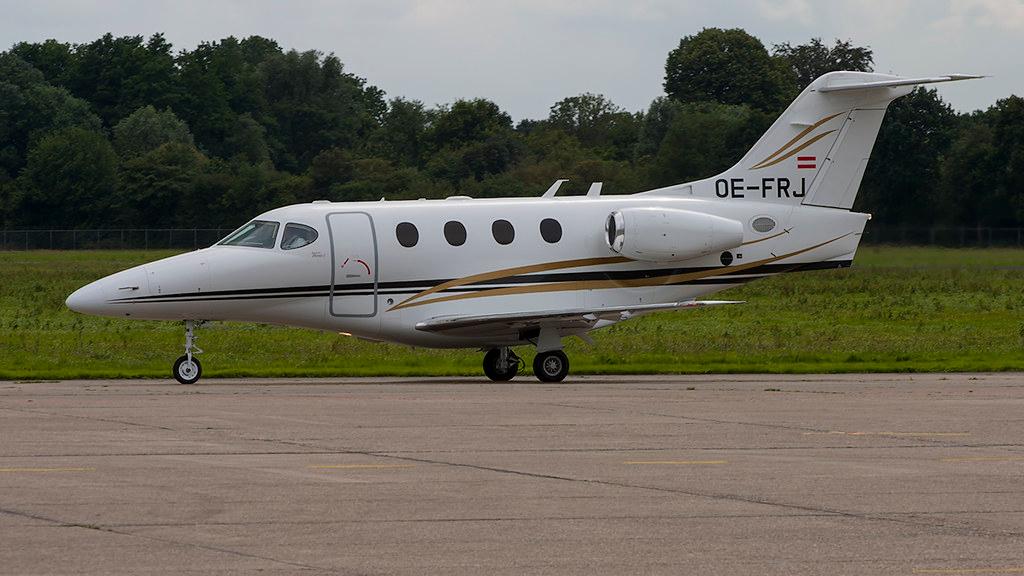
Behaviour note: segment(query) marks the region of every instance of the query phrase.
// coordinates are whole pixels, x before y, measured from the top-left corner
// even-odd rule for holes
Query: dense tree
[[[4,52],[0,57],[0,179],[16,177],[25,164],[28,150],[33,143],[53,131],[71,127],[79,127],[95,131],[101,128],[100,119],[90,112],[88,103],[72,96],[65,90],[48,84],[42,74],[16,55]]]
[[[75,95],[88,101],[107,125],[111,126],[140,107],[149,104],[161,109],[176,104],[180,95],[172,48],[161,34],[153,35],[147,42],[140,36],[114,37],[109,33],[93,42],[75,47],[65,75],[51,80],[67,88]]]
[[[951,221],[980,226],[1019,226],[1024,220],[1024,98],[1013,96],[1001,100],[984,112],[976,113],[963,119],[961,131],[942,164],[941,205]]]
[[[652,185],[663,186],[708,177],[728,168],[740,159],[751,145],[749,126],[756,121],[757,112],[746,106],[726,105],[706,102],[681,105],[675,113],[660,144],[657,156],[652,161],[649,170],[649,180]]]
[[[540,194],[555,178],[571,178],[563,193],[583,193],[591,181],[605,181],[605,193],[626,193],[710,176],[738,161],[800,88],[822,73],[838,69],[871,70],[873,51],[846,41],[777,44],[770,55],[759,40],[743,31],[709,28],[681,39],[666,61],[665,94],[640,113],[623,110],[602,95],[585,93],[556,101],[545,118],[520,120],[513,129],[512,117],[493,101],[477,98],[434,107],[402,98],[385,99],[381,91],[346,71],[339,58],[314,51],[287,51],[271,39],[255,36],[202,43],[192,49],[174,51],[162,36],[106,36],[83,45],[58,42],[21,43],[0,54],[0,219],[5,227],[51,227],[96,225],[229,227],[276,205],[324,198],[339,200],[439,197],[455,193],[485,196]],[[1024,215],[1024,99],[1010,96],[983,112],[957,116],[935,91],[919,90],[891,105],[870,161],[856,208],[874,213],[876,223],[901,225],[960,224],[1021,226]]]
[[[381,127],[373,133],[369,140],[370,151],[395,163],[416,166],[422,165],[426,142],[426,134],[431,115],[421,102],[395,98],[388,103],[388,108],[381,120]]]
[[[585,146],[602,150],[603,155],[620,160],[633,158],[640,123],[637,116],[622,109],[602,95],[585,93],[580,95],[563,99],[552,106],[547,120],[550,126],[563,130],[574,136]]]
[[[225,136],[223,149],[226,156],[230,158],[240,158],[252,164],[261,164],[270,162],[270,153],[266,138],[266,129],[247,112],[236,117],[234,122]]]
[[[812,38],[808,43],[794,46],[788,43],[776,44],[773,48],[773,55],[777,58],[782,59],[792,72],[796,91],[800,91],[821,75],[834,71],[854,71],[871,72],[873,68],[873,51],[868,47],[854,46],[851,41],[836,40],[832,48],[824,44],[821,38]]]
[[[139,109],[115,125],[113,131],[113,143],[122,159],[130,159],[147,153],[167,143],[174,143],[192,146],[193,139],[187,125],[182,121],[169,109],[158,111],[151,105]]]
[[[856,208],[873,214],[877,222],[885,224],[906,224],[925,225],[943,216],[936,213],[935,191],[939,184],[939,166],[952,141],[956,124],[956,117],[951,107],[940,99],[936,91],[918,88],[908,95],[893,102],[889,107],[878,136],[857,200]]]
[[[520,156],[520,143],[512,128],[511,118],[494,103],[484,99],[459,100],[449,108],[443,108],[435,114],[426,136],[428,144],[433,152],[425,167],[430,173],[456,187],[464,179],[482,180],[485,176],[502,172],[511,167]]]
[[[30,224],[44,224],[59,227],[82,228],[105,224],[105,213],[117,188],[117,156],[108,140],[100,133],[80,128],[68,128],[46,135],[29,153],[27,165],[20,178],[23,186],[22,210]]]
[[[773,59],[760,41],[741,29],[706,28],[697,34],[682,38],[677,48],[670,51],[666,64],[665,91],[670,98],[683,102],[713,102],[738,105],[745,104],[765,111],[776,111],[789,102],[792,96],[791,83],[787,80],[785,67]]]
[[[934,199],[939,207],[939,222],[949,224],[985,225],[991,223],[993,201],[998,193],[993,185],[993,174],[998,173],[996,162],[997,146],[992,127],[979,118],[975,118],[966,122],[953,142],[941,167],[941,185]]]
[[[110,213],[117,225],[132,226],[134,222],[147,222],[151,226],[190,226],[189,222],[180,218],[176,213],[181,198],[188,197],[206,160],[189,142],[169,140],[154,148],[133,156],[122,165],[120,186],[111,207]]]

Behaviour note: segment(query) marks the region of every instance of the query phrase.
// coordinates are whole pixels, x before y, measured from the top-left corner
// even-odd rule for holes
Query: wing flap
[[[643,305],[581,309],[543,311],[528,313],[513,313],[459,316],[455,315],[434,317],[416,324],[416,330],[438,333],[488,328],[495,331],[536,327],[542,325],[586,331],[602,320],[617,322],[642,314],[658,311],[744,303],[741,301],[691,301]]]

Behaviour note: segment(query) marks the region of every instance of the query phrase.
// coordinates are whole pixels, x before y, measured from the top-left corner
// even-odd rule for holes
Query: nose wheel
[[[193,384],[197,382],[201,376],[202,372],[202,366],[198,359],[193,355],[202,353],[202,350],[195,345],[197,338],[195,334],[195,330],[201,322],[199,323],[190,320],[185,322],[185,354],[177,359],[173,364],[172,373],[173,377],[181,384]]]

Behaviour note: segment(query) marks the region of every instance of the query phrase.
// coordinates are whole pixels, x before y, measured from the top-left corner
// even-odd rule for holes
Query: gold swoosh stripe
[[[792,230],[788,228],[783,230],[783,231],[773,235],[755,240],[748,241],[741,244],[741,246],[745,246],[749,245],[754,244],[775,238],[788,233]]]
[[[799,153],[819,140],[832,133],[836,132],[836,130],[829,130],[809,140],[802,145],[796,148],[784,155],[766,164],[756,166],[752,169],[766,168],[777,164]]]
[[[631,262],[629,258],[618,256],[614,257],[600,257],[568,260],[529,265],[503,269],[464,277],[444,282],[412,296],[390,309],[394,310],[406,306],[409,302],[442,290],[458,286],[524,274],[568,268]]]
[[[745,270],[804,253],[836,241],[852,234],[851,232],[824,242],[790,253],[739,265],[725,267],[708,271],[685,273],[661,277],[626,280],[593,280],[498,288],[471,293],[456,294],[415,302],[406,301],[393,307],[389,311],[429,304],[483,297],[542,293],[589,289],[605,289],[625,287],[640,287],[689,281]]]
[[[784,151],[805,136],[817,128],[836,117],[848,112],[844,111],[833,115],[825,117],[814,124],[806,128],[796,136],[763,160],[750,168],[755,169],[762,167],[762,165],[769,161]]]

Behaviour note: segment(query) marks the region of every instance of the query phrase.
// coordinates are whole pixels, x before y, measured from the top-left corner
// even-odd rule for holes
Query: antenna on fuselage
[[[595,182],[591,184],[591,185],[586,194],[586,196],[591,197],[595,197],[600,196],[603,185],[603,182]]]
[[[567,179],[557,179],[542,196],[546,198],[550,197],[554,197],[557,192],[562,185],[569,180]]]

